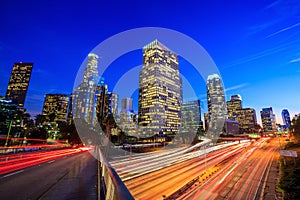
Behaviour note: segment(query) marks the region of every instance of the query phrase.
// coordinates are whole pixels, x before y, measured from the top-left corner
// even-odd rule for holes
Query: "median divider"
[[[103,154],[101,148],[97,148],[98,156],[98,187],[98,200],[134,200],[133,196],[131,194],[116,172],[106,159]]]

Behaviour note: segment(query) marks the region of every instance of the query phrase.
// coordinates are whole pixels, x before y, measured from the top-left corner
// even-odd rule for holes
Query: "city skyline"
[[[48,93],[61,93],[70,94],[73,86],[76,73],[81,63],[86,56],[96,45],[112,35],[128,29],[145,26],[159,26],[173,29],[181,32],[193,38],[205,48],[214,60],[219,69],[224,85],[226,100],[233,94],[240,94],[243,98],[244,107],[255,108],[258,119],[261,108],[272,107],[276,115],[276,121],[282,123],[281,114],[282,109],[288,109],[292,117],[300,112],[299,105],[295,104],[300,98],[296,91],[300,76],[299,65],[299,40],[296,39],[299,34],[299,25],[298,21],[299,5],[292,1],[285,3],[278,1],[266,1],[266,2],[226,4],[225,2],[219,2],[216,6],[211,3],[202,3],[202,8],[190,5],[174,4],[171,8],[189,10],[189,15],[171,14],[176,22],[159,20],[165,13],[159,11],[153,20],[149,17],[142,15],[141,6],[137,1],[132,9],[119,1],[116,7],[106,2],[105,7],[119,9],[120,13],[115,16],[110,16],[101,6],[89,7],[88,11],[99,11],[100,16],[83,12],[84,17],[80,20],[70,13],[73,9],[81,11],[81,4],[68,4],[62,3],[60,8],[57,8],[55,2],[42,5],[29,5],[20,2],[20,6],[15,7],[12,3],[6,2],[1,8],[1,16],[4,20],[0,44],[1,57],[0,62],[1,68],[0,95],[4,97],[13,63],[21,61],[26,62],[33,62],[34,66],[25,104],[26,109],[33,115],[41,114],[44,96]],[[115,66],[119,66],[121,73],[133,66],[142,64],[140,58],[134,55],[129,56],[123,63],[116,61]],[[47,6],[38,19],[34,13],[25,16],[11,15],[12,8],[17,10],[26,8],[30,11],[38,10]],[[202,102],[205,98],[205,80],[199,87],[199,96]],[[64,15],[64,10],[75,18],[74,22],[71,18],[63,19],[57,26],[53,26],[53,22],[59,21]],[[22,27],[25,35],[14,33],[13,27]],[[185,60],[181,60],[181,71],[188,64]],[[107,79],[109,85],[114,85],[116,79]],[[51,20],[49,15],[54,10],[58,10]],[[113,21],[123,25],[119,27],[111,25]],[[219,14],[214,17],[207,11],[212,11]],[[159,2],[162,7],[167,8],[167,3]],[[203,112],[208,111],[205,100]],[[134,8],[138,12],[134,14],[129,14]],[[165,9],[166,13],[172,13],[172,9]],[[140,19],[135,19],[136,15],[140,15]],[[176,24],[185,24],[181,28]],[[62,27],[59,31],[54,27]],[[188,69],[185,74],[191,74]],[[292,6],[293,10],[287,10]],[[90,25],[96,22],[96,26]],[[22,40],[25,36],[28,40]],[[104,20],[98,21],[99,17]],[[88,27],[88,31],[83,30]],[[70,35],[70,30],[74,30]],[[257,123],[261,123],[260,118]],[[221,34],[218,29],[222,30]]]

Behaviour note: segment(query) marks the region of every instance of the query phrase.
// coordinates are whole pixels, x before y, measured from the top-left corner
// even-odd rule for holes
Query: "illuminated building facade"
[[[181,127],[182,133],[195,133],[200,132],[203,128],[203,123],[201,119],[201,115],[200,100],[196,100],[192,101],[182,102],[181,115]]]
[[[208,132],[209,120],[209,114],[208,113],[204,113],[204,124],[205,128],[204,126],[206,132],[207,130]]]
[[[69,99],[69,101],[67,113],[67,120],[68,124],[72,124],[74,122],[73,119],[73,108],[72,110],[73,102],[74,95],[75,94],[71,93]]]
[[[227,136],[228,135],[232,135],[239,134],[239,125],[238,121],[230,119],[226,119],[225,126]]]
[[[241,133],[249,133],[253,132],[256,127],[257,123],[256,113],[254,109],[252,108],[242,108],[242,99],[240,95],[232,95],[230,101],[227,101],[228,120],[229,119],[238,121],[240,132]]]
[[[238,114],[237,111],[242,109],[242,99],[240,95],[232,95],[230,101],[229,101],[226,102],[228,114],[228,118],[231,119],[236,119]]]
[[[83,119],[89,124],[90,124],[94,125],[96,121],[96,106],[97,100],[96,95],[99,82],[98,67],[98,57],[95,53],[90,53],[88,56],[88,61],[87,66],[84,71],[83,80],[74,90],[73,94],[74,94],[72,99],[73,101],[73,106],[72,104],[73,112],[73,118],[76,119],[76,118]]]
[[[111,115],[114,119],[116,122],[118,118],[118,96],[116,93],[108,92],[108,88],[106,84],[102,84],[104,85],[101,85],[98,91],[100,92],[97,95],[97,104],[96,109],[97,117],[99,122],[104,121],[106,120],[109,115]]]
[[[120,127],[122,130],[124,132],[131,135],[136,134],[137,124],[136,125],[137,119],[137,117],[133,109],[133,99],[131,98],[125,98],[121,100],[121,104],[120,119]]]
[[[237,111],[237,115],[236,120],[238,121],[241,134],[242,133],[250,133],[255,131],[257,123],[256,113],[255,109],[251,108],[244,108],[242,109]]]
[[[67,118],[68,106],[69,100],[69,96],[65,94],[46,94],[43,107],[42,115],[44,115],[46,119],[46,123],[51,122],[66,122]]]
[[[281,115],[282,115],[282,119],[284,124],[284,128],[290,128],[291,122],[290,115],[287,109],[283,109]]]
[[[182,81],[179,73],[178,56],[162,44],[156,40],[143,47],[143,66],[139,76],[139,88],[138,111],[138,124],[142,134],[149,135],[153,135],[161,133],[173,135],[178,133],[180,129],[181,121],[182,87]]]
[[[264,131],[268,132],[266,131],[275,131],[277,130],[276,126],[275,113],[274,115],[272,107],[268,108],[263,108],[262,111],[260,111],[262,123],[264,130]]]
[[[21,63],[15,63],[13,67],[6,93],[6,98],[10,99],[17,105],[21,107],[24,107],[24,105],[28,88],[29,83],[32,71],[33,63],[25,63],[19,62]]]
[[[217,74],[213,74],[208,76],[206,84],[207,86],[207,91],[208,113],[208,127],[206,127],[207,133],[207,134],[210,138],[215,139],[223,132],[223,129],[227,115],[227,111],[226,107],[224,91],[222,81],[219,75]]]

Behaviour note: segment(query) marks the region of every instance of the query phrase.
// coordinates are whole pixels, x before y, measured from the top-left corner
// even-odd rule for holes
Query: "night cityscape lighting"
[[[300,84],[300,3],[295,0],[235,1],[147,1],[92,0],[84,1],[1,1],[0,6],[1,31],[0,38],[0,200],[42,199],[149,200],[232,199],[289,200],[300,199],[300,95],[298,88]]]

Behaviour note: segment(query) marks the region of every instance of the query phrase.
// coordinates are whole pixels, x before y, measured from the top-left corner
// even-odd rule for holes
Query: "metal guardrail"
[[[98,200],[134,200],[133,196],[131,194],[116,172],[103,155],[103,154],[100,147],[97,151],[98,153],[99,158],[98,167]]]

